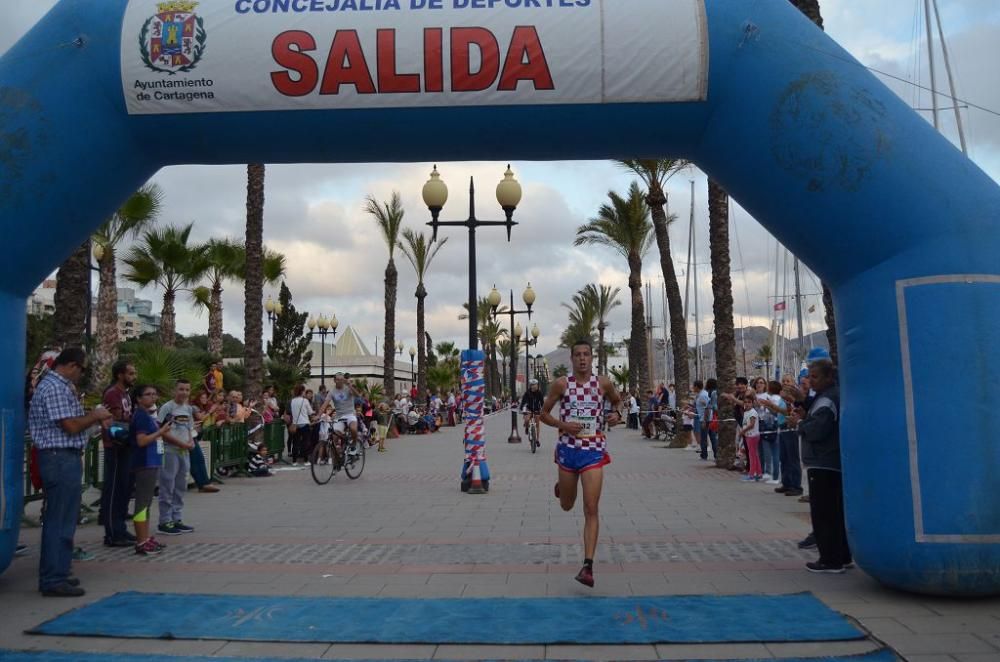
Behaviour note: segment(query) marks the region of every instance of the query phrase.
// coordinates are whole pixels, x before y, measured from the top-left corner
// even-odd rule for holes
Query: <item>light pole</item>
[[[478,299],[476,289],[476,228],[483,226],[505,226],[509,242],[514,223],[513,215],[522,197],[522,190],[508,164],[504,177],[496,188],[496,197],[506,217],[506,221],[481,221],[476,218],[474,181],[470,176],[469,199],[469,216],[466,220],[443,222],[439,220],[440,213],[448,198],[448,188],[442,180],[435,166],[422,191],[423,200],[431,213],[432,219],[428,224],[433,229],[432,242],[436,240],[438,229],[442,226],[463,226],[469,229],[469,290],[468,294],[470,359],[478,353],[477,327],[478,323]],[[489,472],[485,454],[485,440],[483,430],[483,395],[470,388],[463,393],[466,426],[465,455],[461,477],[461,488],[463,492],[474,494],[485,494],[489,488]]]
[[[531,357],[530,352],[530,347],[536,345],[537,345],[540,334],[540,331],[536,323],[531,330],[531,339],[525,338],[526,354],[526,373],[525,377],[526,383],[526,389],[531,377],[530,369],[528,362]],[[537,373],[537,359],[535,359],[535,369]]]
[[[498,310],[501,300],[501,295],[494,286],[488,297],[488,301],[491,309],[490,314],[495,319],[501,316],[509,316],[511,340],[511,354],[510,391],[512,400],[516,396],[517,350],[517,344],[523,331],[519,323],[515,326],[515,316],[526,314],[530,320],[532,313],[532,308],[536,298],[535,292],[529,283],[522,296],[523,301],[526,305],[526,310],[514,310],[513,290],[510,291],[510,307],[506,310]],[[512,406],[511,411],[512,429],[507,443],[522,443],[517,428],[517,414],[516,407]]]
[[[317,335],[320,337],[321,345],[321,387],[325,387],[325,339],[328,334],[335,338],[337,334],[337,328],[339,325],[336,315],[332,315],[329,319],[322,314],[317,318],[310,318],[308,322],[310,341]]]
[[[411,363],[411,391],[415,384],[414,367],[414,361],[416,353],[416,349],[411,346],[408,352],[410,357]],[[420,394],[418,393],[415,399],[419,399]]]
[[[282,313],[283,309],[281,303],[274,301],[270,294],[265,305],[265,309],[267,313],[267,318],[272,330],[272,343],[274,339],[273,330],[274,325],[278,318]]]
[[[433,228],[432,242],[436,240],[438,229],[443,226],[463,226],[469,229],[469,349],[478,350],[477,324],[476,259],[476,228],[484,226],[504,226],[507,230],[508,241],[510,241],[512,228],[518,224],[511,219],[522,196],[522,190],[508,164],[504,179],[498,184],[496,192],[497,200],[506,215],[506,221],[483,221],[476,218],[474,181],[470,176],[469,201],[469,217],[462,221],[439,221],[439,215],[448,198],[448,190],[446,184],[442,181],[435,165],[429,180],[425,184],[422,192],[423,200],[431,212],[432,220],[426,224]]]

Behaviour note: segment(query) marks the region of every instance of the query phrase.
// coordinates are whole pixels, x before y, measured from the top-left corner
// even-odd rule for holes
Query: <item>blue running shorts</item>
[[[600,468],[611,463],[611,456],[605,451],[581,449],[563,444],[556,444],[554,461],[562,470],[576,474],[581,474],[589,470]]]

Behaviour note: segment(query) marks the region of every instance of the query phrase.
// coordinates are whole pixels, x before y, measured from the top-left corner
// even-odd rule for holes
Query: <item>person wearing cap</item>
[[[521,402],[521,410],[523,415],[525,432],[527,434],[529,425],[535,425],[535,438],[540,447],[540,414],[544,400],[544,397],[540,389],[538,380],[534,378],[529,380],[529,387],[522,397]]]

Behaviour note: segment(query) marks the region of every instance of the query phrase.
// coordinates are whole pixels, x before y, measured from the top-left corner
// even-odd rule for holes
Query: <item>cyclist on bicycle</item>
[[[540,390],[538,380],[533,378],[529,382],[529,387],[522,397],[521,404],[521,409],[524,419],[525,434],[527,434],[529,425],[533,424],[535,428],[535,439],[540,444],[540,414],[544,400],[544,395]]]
[[[329,390],[327,401],[332,403],[335,409],[334,422],[334,430],[341,431],[345,423],[349,427],[353,441],[358,443],[358,420],[355,409],[355,398],[361,395],[348,380],[344,373],[337,373],[334,378],[336,383],[333,388]]]

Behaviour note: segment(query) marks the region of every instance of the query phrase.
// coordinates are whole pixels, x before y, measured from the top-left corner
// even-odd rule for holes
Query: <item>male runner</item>
[[[598,508],[603,482],[603,467],[612,461],[606,449],[606,439],[603,431],[604,417],[603,399],[607,398],[612,408],[607,421],[610,426],[622,423],[618,409],[622,400],[608,377],[592,375],[593,355],[590,341],[580,340],[573,344],[571,351],[573,375],[557,379],[551,386],[542,408],[541,418],[543,422],[558,429],[560,433],[555,452],[555,461],[559,468],[555,494],[564,510],[570,512],[576,501],[578,481],[582,483],[585,522],[584,527],[584,565],[576,577],[577,581],[589,587],[594,585],[593,560],[596,550],[599,529]],[[550,412],[558,401],[560,405],[559,419],[555,418]]]
[[[544,397],[540,390],[539,383],[537,379],[532,378],[529,382],[529,387],[522,397],[521,404],[521,410],[523,414],[525,433],[528,434],[528,425],[534,425],[537,441],[540,446],[540,421],[539,414],[542,408]]]

